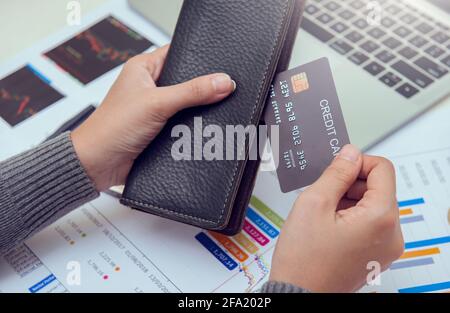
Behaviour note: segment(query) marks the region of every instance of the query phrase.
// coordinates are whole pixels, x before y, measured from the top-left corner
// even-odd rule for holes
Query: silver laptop
[[[304,18],[292,59],[291,68],[324,56],[329,58],[333,71],[345,118],[352,142],[364,149],[369,148],[428,109],[446,99],[450,94],[450,0],[309,0],[306,5]],[[169,34],[173,32],[181,5],[183,0],[128,0],[134,8]]]

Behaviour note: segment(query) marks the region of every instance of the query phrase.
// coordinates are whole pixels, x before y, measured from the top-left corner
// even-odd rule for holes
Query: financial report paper
[[[273,251],[282,226],[299,192],[281,193],[275,172],[260,172],[242,232],[236,236],[227,237],[132,210],[119,204],[116,198],[104,195],[74,211],[0,258],[0,291],[7,292],[256,292],[268,278]],[[149,51],[170,41],[163,34],[128,8],[125,1],[118,0],[110,2],[91,15],[83,19],[83,25],[68,28],[38,44],[0,67],[0,101],[12,104],[16,111],[0,111],[0,143],[8,148],[0,150],[0,161],[39,143],[62,123],[91,103],[100,103],[127,57],[142,50]],[[382,274],[377,284],[364,287],[361,292],[444,292],[450,290],[450,228],[447,216],[450,205],[450,143],[446,145],[443,134],[450,134],[450,128],[444,117],[450,115],[450,102],[420,119],[370,152],[389,157],[397,169],[399,210],[406,247],[405,254]],[[27,94],[25,89],[10,90],[12,79],[1,82],[5,77],[21,74],[46,84],[47,97],[39,97],[42,102],[33,102],[34,90]],[[86,60],[98,66],[98,72],[81,72],[71,64],[66,64],[68,40],[73,40]],[[135,50],[122,49],[121,44],[104,40],[103,27],[110,30],[125,29],[133,37],[123,39],[131,45],[137,40]],[[44,55],[56,47],[51,57]],[[119,54],[110,54],[112,48],[116,49]]]

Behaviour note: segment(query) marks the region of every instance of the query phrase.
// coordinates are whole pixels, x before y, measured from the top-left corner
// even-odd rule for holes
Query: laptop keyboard
[[[400,94],[406,98],[411,98],[438,80],[449,74],[450,68],[450,29],[426,14],[420,12],[404,0],[377,0],[382,10],[382,14],[378,25],[369,22],[367,17],[373,9],[368,6],[369,0],[310,0],[306,4],[304,18],[301,27],[306,31],[341,54],[345,56],[355,64],[376,78],[388,88],[393,88]]]

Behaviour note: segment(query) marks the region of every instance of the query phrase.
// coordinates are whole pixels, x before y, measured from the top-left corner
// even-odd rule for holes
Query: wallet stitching
[[[218,224],[224,215],[226,205],[229,199],[231,188],[236,177],[236,173],[239,165],[239,160],[237,162],[233,172],[233,176],[228,186],[225,202],[222,208],[221,213],[217,221],[210,220],[186,214],[181,213],[168,209],[157,206],[151,204],[138,201],[127,198],[123,198],[126,202],[144,207],[164,212],[170,216],[179,216],[186,219],[191,220],[214,224]],[[253,117],[258,106],[259,101],[261,97],[261,92],[268,73],[270,64],[279,41],[282,33],[282,23],[280,23],[279,28],[277,32],[277,37],[276,44],[272,48],[271,54],[264,73],[263,79],[258,90],[258,96],[251,115],[250,120],[247,124],[250,124]],[[288,10],[288,5],[289,1],[287,0],[283,9],[283,16],[282,20],[284,21],[286,17]],[[242,154],[242,148],[239,154],[238,160]]]
[[[138,205],[164,212],[169,214],[170,215],[180,216],[181,217],[201,221],[199,222],[216,223],[213,221],[209,220],[198,217],[193,216],[181,213],[167,209],[156,206],[151,204],[145,203],[139,201],[133,200],[127,198],[123,198],[128,202]]]

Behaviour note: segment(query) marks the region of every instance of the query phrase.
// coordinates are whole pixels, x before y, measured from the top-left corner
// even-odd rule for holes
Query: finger
[[[157,103],[162,113],[168,118],[175,114],[177,112],[184,109],[199,105],[206,105],[218,102],[231,94],[236,88],[236,84],[229,75],[221,73],[199,77],[184,83],[168,87],[160,87],[152,91],[155,103]]]
[[[390,196],[395,196],[396,191],[396,187],[395,170],[391,162],[385,158],[370,156],[364,156],[362,169],[360,174],[360,178],[366,179],[367,183],[367,190],[375,190]]]
[[[154,81],[158,80],[164,66],[165,62],[169,49],[170,45],[166,45],[161,47],[150,53],[146,53],[139,55],[134,58],[138,64],[143,65],[147,70],[151,76]]]
[[[367,156],[363,158],[363,168],[360,175],[367,178],[367,190],[363,198],[358,202],[358,207],[366,208],[370,208],[369,212],[376,214],[370,216],[383,216],[387,212],[391,212],[398,216],[398,210],[396,196],[396,186],[395,171],[391,162],[383,158]]]
[[[149,60],[148,65],[148,67],[154,69],[151,73],[153,80],[157,81],[159,78],[165,63],[170,46],[169,44],[159,48],[153,52],[154,56],[154,60]]]
[[[311,191],[322,196],[330,203],[330,207],[335,211],[336,207],[339,202],[356,180],[360,172],[362,164],[362,156],[360,150],[352,145],[346,145],[332,163],[324,172],[320,178],[310,187]]]
[[[357,203],[357,201],[351,199],[345,198],[343,198],[338,204],[336,211],[343,211],[355,206]]]
[[[364,195],[367,191],[367,182],[364,180],[357,180],[350,188],[345,196],[349,199],[355,200],[359,201]]]

